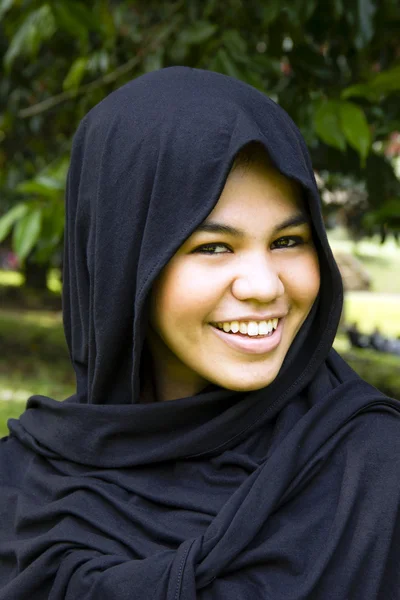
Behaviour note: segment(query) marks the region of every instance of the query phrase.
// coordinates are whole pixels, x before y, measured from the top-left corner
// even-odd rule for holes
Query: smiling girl
[[[75,135],[67,184],[63,303],[65,332],[76,377],[76,394],[62,402],[40,396],[31,397],[21,418],[9,421],[10,436],[0,441],[0,600],[256,600],[392,600],[400,598],[400,405],[361,380],[332,348],[342,309],[342,282],[326,236],[315,179],[304,141],[288,115],[262,93],[225,75],[176,66],[139,77],[108,96],[84,118]]]
[[[210,382],[230,390],[249,391],[265,387],[276,378],[288,350],[306,318],[318,294],[320,280],[317,254],[313,242],[310,222],[304,209],[300,187],[275,169],[262,148],[247,146],[238,156],[217,203],[205,221],[200,224],[163,269],[152,288],[150,323],[148,338],[154,362],[158,399],[166,400],[195,395]]]

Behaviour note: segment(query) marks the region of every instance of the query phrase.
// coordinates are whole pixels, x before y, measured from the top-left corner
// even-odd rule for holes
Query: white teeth
[[[254,321],[250,321],[248,325],[248,330],[247,334],[250,336],[254,336],[258,335],[259,331],[258,324]]]
[[[268,322],[264,321],[261,321],[258,326],[258,331],[260,335],[265,335],[269,333],[270,331],[270,329],[268,325]]]
[[[245,334],[247,334],[247,324],[245,322],[241,322],[239,325],[239,329],[240,333]]]
[[[277,328],[279,320],[278,318],[274,318],[267,321],[263,321],[257,322],[256,321],[242,322],[235,321],[229,322],[220,322],[216,323],[217,327],[221,329],[227,333],[231,332],[234,333],[240,332],[242,334],[246,334],[252,337],[259,335],[266,335],[270,333]]]
[[[239,330],[239,325],[238,321],[235,321],[231,322],[230,328],[233,333],[237,333]]]

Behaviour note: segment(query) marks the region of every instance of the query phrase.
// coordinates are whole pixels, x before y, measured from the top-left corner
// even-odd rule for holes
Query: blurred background
[[[363,377],[392,397],[400,399],[400,3],[396,0],[189,0],[185,1],[80,0],[0,0],[0,436],[6,433],[6,418],[20,415],[30,394],[45,394],[61,400],[73,393],[74,380],[62,329],[61,302],[64,193],[72,136],[83,114],[113,90],[145,72],[173,65],[185,65],[218,71],[250,83],[281,105],[300,127],[311,152],[330,240],[342,273],[346,291],[344,314],[335,347]]]

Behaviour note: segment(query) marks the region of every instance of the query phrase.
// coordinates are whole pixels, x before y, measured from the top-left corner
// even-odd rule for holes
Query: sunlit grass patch
[[[377,326],[383,334],[392,337],[396,337],[400,335],[400,296],[396,295],[371,293],[367,292],[348,292],[345,297],[345,317],[346,323],[352,323],[356,322],[361,332],[370,333]]]
[[[0,268],[0,286],[7,286],[18,287],[23,285],[25,278],[23,274],[19,272],[14,271],[2,270]],[[62,286],[61,282],[60,273],[59,269],[54,268],[49,270],[47,280],[47,285],[48,289],[54,293],[61,293]]]
[[[25,411],[26,401],[17,401],[9,402],[0,400],[0,437],[3,437],[9,434],[8,433],[7,422],[9,418],[17,418]]]
[[[49,272],[47,281],[47,285],[50,291],[54,292],[55,293],[61,293],[62,287],[60,276],[60,270],[58,269],[51,269]]]
[[[1,370],[0,375],[0,401],[11,403],[15,401],[26,401],[31,395],[42,395],[51,397],[57,400],[62,400],[68,397],[74,393],[74,378],[71,366],[71,371],[59,365],[46,367],[37,363],[32,363],[34,372],[26,373],[23,369],[19,370],[17,369],[11,373],[4,373],[0,365]]]
[[[1,325],[5,320],[9,323],[13,323],[19,327],[28,326],[26,327],[35,326],[49,328],[56,327],[61,334],[62,330],[62,315],[61,311],[48,311],[26,310],[21,311],[13,310],[8,310],[4,311],[0,310],[0,321]]]
[[[346,232],[339,228],[336,230],[329,232],[329,241],[334,252],[342,252],[354,255],[362,264],[370,276],[372,285],[371,291],[382,293],[400,293],[400,247],[391,236],[381,245],[379,236],[375,236],[371,238],[355,242],[349,239]]]
[[[21,286],[24,282],[24,277],[21,273],[13,271],[0,270],[0,285],[5,286],[10,286],[17,287]]]

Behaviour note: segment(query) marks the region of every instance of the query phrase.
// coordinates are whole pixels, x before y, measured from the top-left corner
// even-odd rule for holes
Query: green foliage
[[[359,375],[378,389],[390,397],[400,400],[400,358],[396,356],[377,352],[372,350],[358,350],[355,349],[342,353],[342,356]]]
[[[340,126],[348,143],[359,153],[362,160],[362,164],[365,165],[365,160],[369,152],[371,144],[371,136],[368,124],[363,110],[352,102],[341,101],[339,106],[340,116]]]
[[[62,158],[40,172],[32,179],[20,182],[15,188],[16,193],[25,197],[26,201],[19,203],[8,211],[0,220],[0,243],[13,231],[12,243],[13,248],[22,263],[34,249],[33,259],[39,262],[49,262],[61,242],[64,226],[64,209],[63,202],[65,181],[68,164],[67,158]]]
[[[241,79],[267,93],[285,109],[299,126],[310,148],[316,169],[352,177],[355,182],[366,182],[370,207],[365,220],[371,230],[376,226],[396,227],[400,208],[400,185],[393,173],[393,167],[383,154],[390,133],[400,130],[400,73],[399,52],[400,6],[397,0],[305,0],[256,2],[203,0],[141,3],[127,0],[0,0],[0,49],[3,59],[4,74],[0,83],[0,198],[0,238],[11,233],[20,255],[44,261],[59,252],[62,239],[62,199],[65,177],[54,186],[42,172],[56,160],[63,161],[69,152],[73,133],[83,115],[109,92],[142,73],[177,64],[215,70]],[[16,205],[25,207],[9,213]]]
[[[345,151],[346,147],[346,142],[359,153],[363,166],[369,152],[371,144],[371,133],[363,110],[358,106],[351,102],[340,100],[329,100],[321,103],[315,113],[315,129],[320,138],[327,144],[341,151]]]
[[[63,82],[63,89],[66,90],[73,88],[77,88],[81,82],[89,63],[89,57],[78,57],[72,64]]]
[[[27,212],[24,217],[17,221],[14,231],[14,236],[13,238],[14,248],[22,262],[28,255],[38,240],[41,228],[41,211],[37,208],[34,209]]]
[[[336,148],[339,150],[344,151],[346,147],[346,141],[344,133],[341,127],[340,103],[337,101],[329,100],[320,104],[320,105],[315,114],[315,129],[320,138],[327,144]]]
[[[26,214],[28,209],[27,205],[23,203],[19,203],[10,209],[0,220],[0,242],[4,240],[7,236],[11,230],[15,223],[24,218]]]
[[[23,21],[21,25],[17,30],[12,38],[8,49],[4,57],[4,67],[9,70],[12,66],[16,58],[24,55],[31,59],[35,58],[40,48],[41,44],[51,38],[54,34],[56,30],[56,23],[49,4],[45,4],[38,9],[31,12]]]

